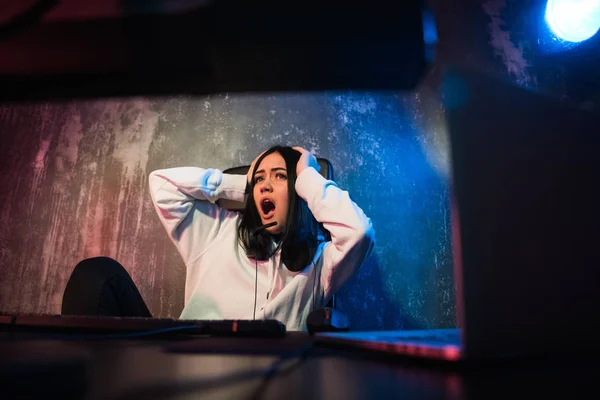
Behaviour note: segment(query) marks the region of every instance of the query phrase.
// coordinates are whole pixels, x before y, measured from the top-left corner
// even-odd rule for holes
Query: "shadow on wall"
[[[349,316],[351,329],[355,331],[380,330],[383,326],[385,330],[403,329],[420,329],[424,328],[417,320],[409,316],[407,312],[389,298],[386,292],[378,256],[374,254],[367,260],[358,273],[354,275],[338,293],[336,307]],[[368,290],[361,296],[352,295],[351,289],[360,287],[360,282],[365,282],[367,279],[369,283]]]

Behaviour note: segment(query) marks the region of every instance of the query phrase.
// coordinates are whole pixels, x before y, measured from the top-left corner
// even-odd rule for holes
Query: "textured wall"
[[[74,265],[85,256],[107,255],[116,258],[128,269],[154,315],[177,316],[182,307],[184,272],[182,263],[155,216],[147,191],[146,176],[152,169],[185,165],[225,168],[249,162],[261,150],[276,143],[304,146],[331,160],[339,185],[349,190],[354,198],[374,220],[379,240],[377,253],[341,298],[341,304],[356,310],[355,320],[359,322],[367,307],[377,303],[384,305],[375,317],[380,326],[387,309],[407,298],[406,310],[417,316],[429,312],[432,323],[438,311],[451,308],[451,283],[449,276],[447,206],[444,178],[429,165],[424,144],[413,123],[414,95],[350,93],[261,96],[219,95],[201,98],[106,100],[101,101],[9,106],[1,108],[2,152],[2,227],[0,239],[3,254],[1,304],[4,311],[58,312],[65,283]],[[443,288],[445,305],[429,292]]]
[[[377,234],[376,253],[339,294],[339,307],[348,313],[356,329],[454,326],[455,315],[448,203],[448,163],[447,134],[437,89],[441,68],[448,61],[507,76],[525,86],[534,86],[545,80],[560,88],[555,79],[563,75],[537,58],[524,39],[529,33],[517,2],[464,0],[464,8],[450,2],[431,1],[437,17],[440,42],[436,50],[436,62],[416,93],[320,93],[296,95],[243,95],[223,94],[199,98],[127,99],[12,105],[0,106],[0,311],[59,312],[63,288],[74,265],[85,257],[107,255],[116,258],[128,269],[154,316],[178,317],[183,305],[184,267],[153,211],[147,189],[147,175],[153,169],[189,165],[223,168],[249,163],[258,152],[274,144],[301,145],[332,161],[337,181],[372,218]],[[532,65],[540,65],[539,78]],[[510,31],[512,25],[520,27],[516,33]]]

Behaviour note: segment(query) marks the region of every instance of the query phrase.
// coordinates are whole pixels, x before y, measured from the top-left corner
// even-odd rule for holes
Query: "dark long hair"
[[[285,161],[287,171],[288,209],[284,228],[279,243],[274,243],[273,236],[264,230],[252,234],[256,228],[263,224],[255,204],[254,195],[254,177],[248,188],[249,192],[242,218],[238,228],[238,240],[248,256],[259,260],[266,260],[274,255],[280,247],[282,252],[281,258],[284,264],[290,271],[297,272],[301,270],[309,264],[313,258],[319,243],[329,237],[329,233],[315,219],[304,200],[298,196],[295,190],[296,174],[296,167],[301,154],[290,147],[274,146],[266,151],[256,162],[251,176],[253,177],[259,165],[265,157],[275,152],[279,153]]]

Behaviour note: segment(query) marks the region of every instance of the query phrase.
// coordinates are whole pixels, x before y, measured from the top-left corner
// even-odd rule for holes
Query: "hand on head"
[[[293,149],[302,154],[297,164],[296,171],[297,177],[302,171],[308,167],[312,167],[318,172],[320,171],[320,167],[317,160],[314,155],[307,150],[303,148],[298,146],[294,146]],[[251,184],[253,178],[252,174],[254,170],[257,160],[268,150],[264,150],[253,160],[247,173],[247,180],[248,184]]]
[[[296,175],[299,176],[302,171],[308,167],[312,167],[318,172],[320,171],[320,167],[317,160],[314,155],[307,150],[303,148],[298,146],[294,146],[293,149],[301,153],[301,156],[297,164],[296,169]]]

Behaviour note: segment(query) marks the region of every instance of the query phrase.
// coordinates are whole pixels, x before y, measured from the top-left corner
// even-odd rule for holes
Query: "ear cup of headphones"
[[[287,246],[282,249],[282,255],[281,255],[283,263],[290,272],[299,272],[309,265],[314,256],[316,247],[311,245],[311,241],[307,239]],[[295,257],[290,256],[295,254]]]
[[[268,244],[271,240],[267,233],[261,232],[249,234],[248,242],[249,246],[246,253],[248,257],[253,258],[260,261],[264,261],[268,259],[271,255],[267,250],[266,254],[259,250],[259,248],[268,248],[267,242]]]

